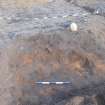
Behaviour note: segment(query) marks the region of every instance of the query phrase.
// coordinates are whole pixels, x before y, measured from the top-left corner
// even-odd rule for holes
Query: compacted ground
[[[105,84],[105,0],[43,0],[29,0],[31,1],[18,0],[12,1],[14,0],[1,0],[0,3],[0,65],[0,99],[1,105],[105,105],[105,95],[104,97],[105,88],[104,90]],[[49,85],[37,84],[34,83],[38,82],[61,82],[67,82],[68,80],[69,84],[63,84],[59,85],[53,84]],[[78,29],[76,32],[72,32],[69,27],[72,22],[74,22],[78,25]]]

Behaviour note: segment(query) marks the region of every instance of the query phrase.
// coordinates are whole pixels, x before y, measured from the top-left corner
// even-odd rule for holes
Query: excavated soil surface
[[[19,0],[10,0],[6,1],[2,0],[0,2],[0,63],[0,99],[1,105],[104,105],[105,103],[104,89],[105,85],[105,1],[103,0],[55,0],[33,0],[29,1]],[[42,82],[40,81],[47,82],[45,81],[52,82],[62,81],[64,82],[69,81],[69,84],[56,85],[54,84],[49,85],[37,84],[34,83],[38,82]],[[75,22],[78,26],[78,32],[72,32],[69,27],[72,22]]]

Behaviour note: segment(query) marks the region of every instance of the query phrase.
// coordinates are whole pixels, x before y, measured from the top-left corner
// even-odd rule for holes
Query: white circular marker
[[[74,32],[78,31],[78,25],[77,24],[73,22],[73,23],[70,24],[70,29],[73,33]]]

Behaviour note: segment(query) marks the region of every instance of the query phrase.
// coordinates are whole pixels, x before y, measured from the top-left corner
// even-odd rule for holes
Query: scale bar
[[[67,84],[71,84],[71,82],[35,82],[35,84],[39,84],[46,85],[54,84],[59,85]]]

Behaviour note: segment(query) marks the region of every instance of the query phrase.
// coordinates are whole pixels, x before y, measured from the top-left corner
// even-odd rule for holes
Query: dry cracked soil
[[[105,105],[105,43],[105,0],[0,0],[0,105]],[[36,84],[36,82],[60,82],[64,82],[69,81],[69,84],[60,84],[58,85],[53,83],[49,85],[40,84]],[[75,33],[70,30],[70,25],[73,21],[78,25],[78,29]]]

